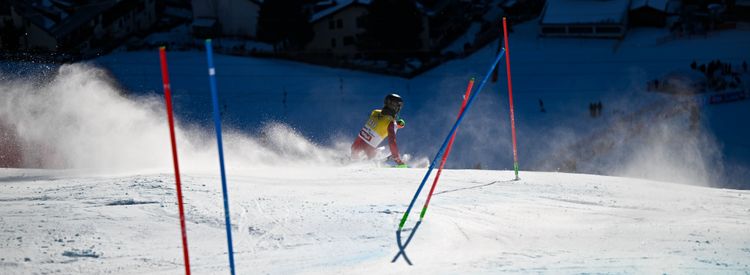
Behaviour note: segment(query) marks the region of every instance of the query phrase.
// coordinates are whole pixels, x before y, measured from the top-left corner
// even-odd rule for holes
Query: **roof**
[[[357,5],[369,5],[371,2],[371,0],[341,0],[339,1],[335,1],[335,5],[332,6],[315,14],[311,17],[310,22],[316,22],[322,19],[338,12],[350,6]]]
[[[647,7],[649,7],[660,11],[667,12],[668,10],[668,4],[669,0],[632,0],[630,7],[631,10]]]
[[[66,36],[91,20],[106,10],[117,4],[119,0],[103,0],[82,4],[76,6],[76,12],[73,14],[61,13],[60,21],[58,22],[44,13],[43,11],[51,7],[38,4],[47,4],[47,2],[18,1],[14,2],[20,14],[31,21],[35,25],[41,28],[56,38],[61,38]]]
[[[58,24],[49,29],[50,33],[59,38],[67,35],[77,29],[82,25],[87,23],[119,2],[115,0],[107,0],[105,1],[99,1],[79,6],[79,9],[73,14]]]
[[[31,2],[24,1],[15,1],[11,2],[13,7],[18,14],[29,20],[30,23],[42,29],[49,33],[49,30],[52,25],[54,25],[54,21],[41,12],[35,9]]]
[[[541,24],[578,24],[607,23],[620,24],[625,22],[629,6],[629,0],[548,0],[541,22]]]

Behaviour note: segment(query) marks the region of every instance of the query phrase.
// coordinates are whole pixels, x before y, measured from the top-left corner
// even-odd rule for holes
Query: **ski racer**
[[[381,142],[387,137],[391,154],[387,159],[393,161],[397,167],[407,167],[401,159],[396,141],[396,134],[397,130],[405,126],[405,120],[398,118],[398,114],[403,105],[403,99],[396,93],[385,96],[383,109],[376,109],[372,111],[369,118],[366,123],[360,131],[351,148],[352,159],[359,159],[363,151],[369,160],[376,156],[376,149]]]

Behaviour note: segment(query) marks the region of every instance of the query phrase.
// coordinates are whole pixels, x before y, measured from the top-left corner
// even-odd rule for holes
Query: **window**
[[[343,45],[346,46],[354,44],[354,40],[355,41],[353,36],[345,36],[343,39]]]
[[[362,16],[358,17],[357,16],[356,23],[356,27],[362,29],[360,28],[364,28],[364,24],[363,21],[364,21]]]
[[[597,33],[611,33],[616,34],[621,32],[621,31],[620,27],[597,27],[597,30],[596,28]]]
[[[569,33],[574,34],[593,34],[593,27],[569,27]]]
[[[335,22],[332,20],[330,20],[329,23],[329,29],[334,29],[335,27]]]
[[[343,21],[342,19],[338,19],[337,22],[337,28],[343,28]]]
[[[545,34],[562,34],[566,32],[565,27],[543,27],[542,29],[542,33]]]
[[[337,39],[333,38],[331,40],[331,48],[336,48],[336,40]]]

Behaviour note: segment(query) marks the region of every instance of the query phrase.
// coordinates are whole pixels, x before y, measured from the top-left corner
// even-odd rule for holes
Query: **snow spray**
[[[222,143],[221,126],[218,98],[216,85],[215,70],[211,43],[211,39],[207,39],[205,43],[208,65],[208,69],[213,105],[213,116],[215,124],[221,175],[224,207],[225,213],[225,222],[227,234],[228,250],[228,254],[230,265],[231,274],[235,274],[231,229],[231,225],[226,178]]]
[[[178,204],[180,222],[184,257],[185,269],[186,274],[190,275],[190,269],[188,247],[186,231],[184,209],[183,204],[179,166],[174,126],[173,110],[172,106],[170,82],[169,83],[168,69],[166,59],[166,53],[165,48],[163,45],[159,50],[160,55],[162,79],[163,81],[164,97],[166,105],[168,121],[170,133],[170,139],[172,147],[172,153],[176,183],[176,189]]]
[[[458,126],[462,121],[464,117],[476,96],[480,93],[487,81],[490,75],[505,53],[505,49],[502,49],[490,67],[476,92],[471,95],[466,105],[465,111],[461,113],[435,156],[430,165],[425,175],[413,197],[399,224],[399,232],[401,231],[415,202],[432,171],[438,158],[440,158],[451,138],[454,134]]]
[[[516,136],[514,114],[514,108],[512,90],[512,86],[510,65],[509,52],[508,35],[506,18],[503,17],[504,43],[507,76],[509,97],[511,127],[513,148],[514,168],[515,176],[515,180],[519,180],[519,168],[517,155]]]
[[[450,153],[453,144],[455,139],[456,133],[454,133],[451,138],[447,146],[446,151],[442,158],[441,163],[437,172],[434,180],[425,203],[422,210],[420,214],[420,220],[423,219],[437,183],[440,177],[443,168],[447,160],[447,158]],[[468,86],[466,90],[458,116],[462,114],[466,107],[467,101],[470,95],[475,79],[472,77],[469,82]]]

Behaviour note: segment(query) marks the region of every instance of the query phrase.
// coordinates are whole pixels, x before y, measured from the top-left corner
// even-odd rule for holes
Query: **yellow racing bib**
[[[380,110],[374,110],[371,114],[367,122],[364,126],[359,133],[359,137],[371,146],[375,148],[388,136],[388,128],[394,120],[393,116],[387,115],[383,115]]]

